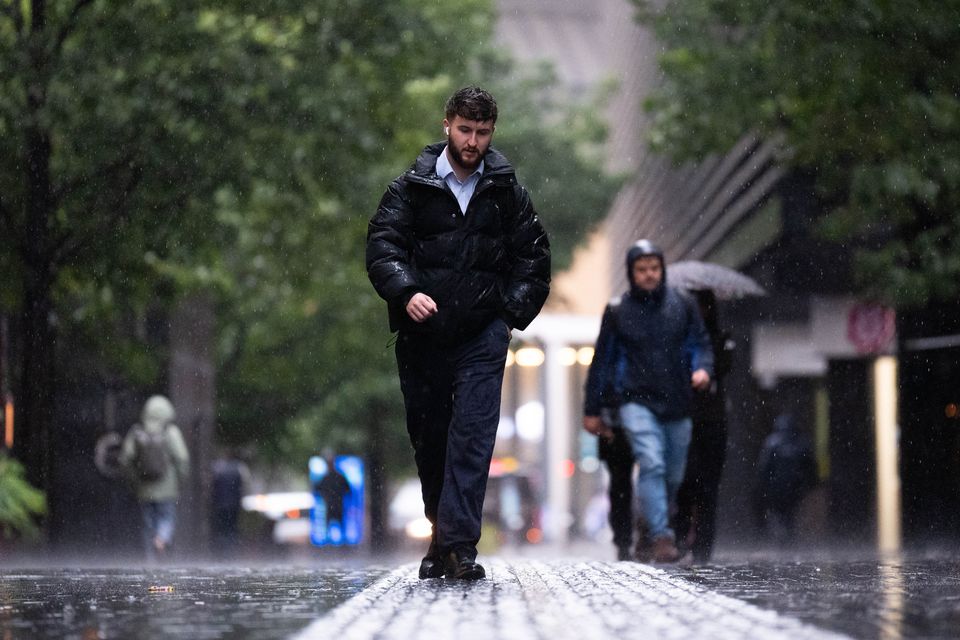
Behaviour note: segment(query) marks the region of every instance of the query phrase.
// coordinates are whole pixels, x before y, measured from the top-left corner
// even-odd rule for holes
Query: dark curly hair
[[[496,122],[498,113],[496,101],[492,95],[479,87],[471,86],[458,89],[447,101],[445,107],[445,117],[450,121],[457,115],[468,120]]]

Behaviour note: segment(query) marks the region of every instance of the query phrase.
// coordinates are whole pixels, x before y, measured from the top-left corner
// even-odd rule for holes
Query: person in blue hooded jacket
[[[651,558],[658,563],[676,562],[682,557],[676,546],[674,533],[669,525],[669,510],[683,477],[692,430],[691,411],[694,390],[707,389],[713,374],[713,355],[708,334],[694,300],[666,283],[663,252],[648,240],[638,240],[627,252],[626,262],[629,290],[609,304],[605,310],[586,384],[583,425],[587,431],[607,439],[612,438],[612,431],[601,418],[602,408],[615,406],[639,468],[636,491],[649,540]]]

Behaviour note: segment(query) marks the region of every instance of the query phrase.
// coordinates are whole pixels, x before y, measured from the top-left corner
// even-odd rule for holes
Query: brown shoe
[[[634,560],[641,563],[649,563],[653,561],[654,557],[654,549],[653,544],[649,538],[645,536],[641,536],[637,541],[634,550]]]
[[[673,536],[667,535],[661,535],[654,538],[653,543],[653,560],[657,563],[674,563],[681,559],[681,555],[675,545]]]
[[[638,518],[636,528],[636,543],[634,549],[634,560],[638,562],[647,564],[653,562],[654,552],[653,543],[649,534],[649,531],[643,518]]]

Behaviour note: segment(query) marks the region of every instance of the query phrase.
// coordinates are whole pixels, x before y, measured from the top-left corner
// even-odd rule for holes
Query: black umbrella
[[[680,288],[693,291],[698,290],[708,290],[713,292],[718,300],[727,300],[751,296],[761,296],[766,295],[766,291],[755,280],[733,269],[718,264],[691,260],[672,263],[667,268],[667,284]]]

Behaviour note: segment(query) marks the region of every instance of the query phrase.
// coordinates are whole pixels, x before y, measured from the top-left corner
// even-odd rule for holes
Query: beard
[[[456,147],[452,139],[448,138],[448,149],[453,160],[461,167],[472,171],[478,167],[483,157],[483,152],[478,148],[469,149],[475,154],[472,160],[468,161],[464,159],[462,151],[463,150]]]

